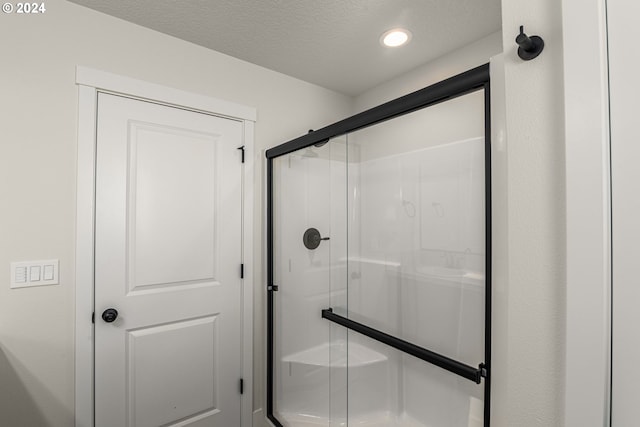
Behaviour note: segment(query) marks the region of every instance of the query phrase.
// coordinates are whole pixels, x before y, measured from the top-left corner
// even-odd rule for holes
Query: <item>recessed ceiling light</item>
[[[411,34],[408,30],[400,28],[396,28],[385,32],[380,39],[381,44],[388,47],[398,47],[404,45],[409,42],[411,38]]]

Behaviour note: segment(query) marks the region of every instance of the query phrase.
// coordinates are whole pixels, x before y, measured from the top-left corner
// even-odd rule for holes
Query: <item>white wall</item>
[[[606,16],[606,1],[563,0],[563,16],[565,121],[567,242],[566,337],[565,426],[600,427],[609,425],[610,348],[611,274],[611,214],[609,122],[609,88]],[[631,7],[633,2],[623,2],[617,4]],[[628,29],[615,25],[626,35]]]
[[[565,204],[565,176],[562,18],[561,2],[554,0],[525,1],[502,0],[503,23],[506,126],[506,190],[505,223],[499,224],[506,230],[508,258],[506,282],[497,284],[499,288],[494,298],[495,309],[505,315],[501,325],[496,325],[494,340],[494,392],[493,417],[496,426],[563,426],[565,365],[564,353],[566,303]],[[544,38],[546,48],[539,57],[527,63],[517,56],[515,39],[521,24],[529,35],[538,34]]]
[[[607,4],[611,129],[612,249],[613,256],[612,295],[612,353],[611,426],[638,425],[638,402],[640,395],[638,388],[639,374],[636,366],[640,357],[640,340],[638,336],[640,288],[638,284],[638,269],[640,229],[638,222],[640,211],[640,196],[638,189],[640,174],[638,163],[640,156],[640,146],[638,142],[637,116],[640,85],[637,78],[640,67],[638,55],[632,54],[633,42],[640,34],[640,30],[634,22],[640,12],[640,3],[608,0]]]
[[[2,15],[0,27],[0,40],[4,41],[0,71],[0,198],[3,202],[0,220],[0,424],[15,426],[73,426],[74,378],[74,295],[76,287],[74,271],[77,99],[75,65],[82,65],[256,107],[258,111],[256,134],[255,274],[255,408],[264,406],[264,331],[262,261],[262,181],[263,150],[349,115],[352,107],[352,99],[333,92],[61,0],[49,0],[46,14],[38,16]],[[60,286],[9,290],[9,263],[13,261],[60,258]]]

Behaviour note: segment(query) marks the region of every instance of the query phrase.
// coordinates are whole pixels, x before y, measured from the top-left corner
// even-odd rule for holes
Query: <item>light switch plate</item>
[[[10,288],[20,288],[40,286],[53,285],[59,284],[59,260],[53,260],[28,261],[20,262],[12,262],[10,266],[11,275]]]

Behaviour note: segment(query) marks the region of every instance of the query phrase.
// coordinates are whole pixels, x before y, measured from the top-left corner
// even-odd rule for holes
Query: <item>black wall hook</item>
[[[518,54],[520,58],[526,61],[531,60],[535,58],[541,53],[544,48],[544,42],[542,38],[536,35],[529,37],[524,32],[524,27],[520,25],[520,32],[515,41],[519,46],[518,50]]]

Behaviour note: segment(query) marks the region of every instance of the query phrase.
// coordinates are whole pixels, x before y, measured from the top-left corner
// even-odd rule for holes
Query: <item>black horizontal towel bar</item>
[[[408,342],[362,324],[342,316],[335,314],[331,308],[322,310],[322,317],[333,322],[390,346],[394,348],[444,369],[474,382],[480,384],[482,377],[486,377],[486,371],[483,364],[475,368]]]

